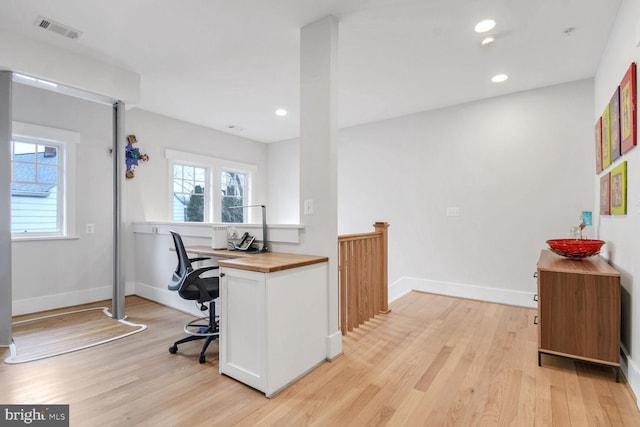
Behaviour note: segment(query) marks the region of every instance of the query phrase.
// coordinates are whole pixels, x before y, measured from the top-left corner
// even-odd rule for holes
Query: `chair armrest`
[[[210,296],[207,290],[201,283],[196,280],[202,273],[219,268],[218,266],[209,266],[200,268],[191,272],[184,282],[182,287],[186,287],[192,285],[196,286],[199,292],[200,297],[197,301],[201,303],[210,300]]]
[[[190,275],[195,274],[195,275],[199,276],[203,273],[210,270],[219,269],[219,266],[207,266],[195,270],[191,273],[190,274]]]

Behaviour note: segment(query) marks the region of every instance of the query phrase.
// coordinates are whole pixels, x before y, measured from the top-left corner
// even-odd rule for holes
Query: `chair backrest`
[[[181,237],[177,232],[170,231],[171,235],[172,235],[178,259],[178,263],[175,271],[168,286],[169,290],[179,290],[183,284],[189,273],[193,271],[193,268],[189,259]]]

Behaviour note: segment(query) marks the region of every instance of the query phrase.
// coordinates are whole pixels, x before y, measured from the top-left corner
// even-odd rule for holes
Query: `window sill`
[[[169,235],[169,230],[175,231],[184,236],[195,237],[199,237],[211,239],[213,234],[213,227],[235,227],[240,236],[245,231],[256,236],[257,240],[261,240],[262,232],[262,224],[216,223],[200,223],[166,222],[137,222],[133,224],[133,232],[137,234],[146,234]],[[296,244],[300,243],[300,234],[304,231],[304,226],[300,224],[267,224],[268,230],[268,238],[271,243],[291,243]]]
[[[14,242],[21,242],[40,241],[63,240],[77,240],[81,237],[76,235],[58,236],[13,236],[12,234],[11,241]]]

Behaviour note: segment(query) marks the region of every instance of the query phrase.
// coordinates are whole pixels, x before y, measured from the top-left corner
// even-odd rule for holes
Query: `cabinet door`
[[[227,268],[221,268],[221,277],[220,303],[221,307],[220,320],[220,372],[230,376],[261,391],[265,391],[266,385],[266,379],[265,286],[265,274]]]
[[[539,275],[540,348],[569,355],[577,356],[589,360],[619,363],[619,324],[620,320],[619,295],[619,279],[616,277],[541,271]]]

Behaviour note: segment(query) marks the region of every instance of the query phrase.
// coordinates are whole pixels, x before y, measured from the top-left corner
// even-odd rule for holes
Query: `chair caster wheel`
[[[205,363],[206,359],[204,354],[203,356],[202,353],[199,358],[199,363]]]
[[[174,345],[175,346],[173,346],[169,348],[169,352],[172,354],[176,354],[178,347]]]

